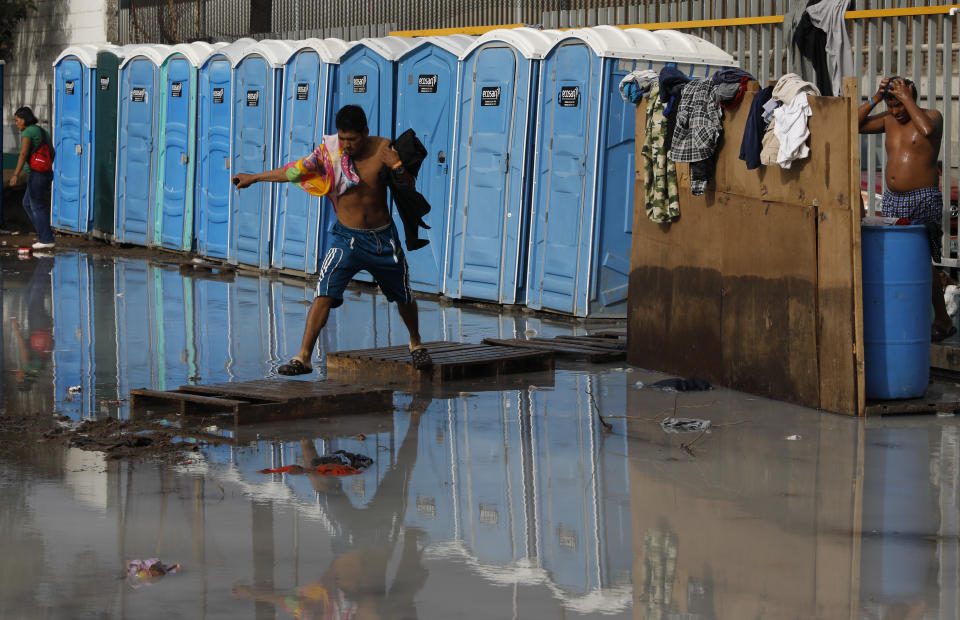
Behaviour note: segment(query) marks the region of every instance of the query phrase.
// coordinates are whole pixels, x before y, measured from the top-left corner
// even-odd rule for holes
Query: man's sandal
[[[431,357],[425,346],[422,345],[411,350],[410,353],[414,368],[418,370],[427,370],[433,367],[433,363]]]
[[[304,365],[300,360],[295,358],[290,360],[287,364],[282,365],[278,368],[277,372],[282,375],[293,376],[313,373],[313,369]]]

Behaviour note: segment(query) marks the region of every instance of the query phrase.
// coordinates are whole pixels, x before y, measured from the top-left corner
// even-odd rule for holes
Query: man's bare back
[[[870,102],[861,106],[859,122],[860,133],[886,133],[887,164],[885,170],[885,178],[888,189],[899,192],[905,192],[917,189],[939,186],[939,173],[937,167],[942,135],[942,116],[938,111],[920,108],[917,104],[910,86],[902,79],[883,79],[877,93]],[[887,110],[874,116],[867,116],[880,97],[886,102]]]

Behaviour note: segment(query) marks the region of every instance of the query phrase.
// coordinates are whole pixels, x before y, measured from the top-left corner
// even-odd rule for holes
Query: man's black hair
[[[339,130],[351,131],[361,133],[368,128],[366,116],[362,108],[355,105],[345,105],[338,111],[335,121],[335,127]]]
[[[915,83],[910,79],[897,75],[896,75],[889,78],[884,94],[884,99],[896,99],[892,92],[892,83],[896,80],[903,80],[906,86],[910,87],[914,101],[918,101],[918,92]]]

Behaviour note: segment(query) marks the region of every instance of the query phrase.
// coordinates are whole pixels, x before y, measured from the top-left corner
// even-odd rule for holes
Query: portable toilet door
[[[118,94],[118,73],[121,60],[133,46],[118,48],[110,46],[100,49],[97,54],[96,67],[96,81],[93,85],[94,128],[91,200],[92,215],[90,232],[92,236],[104,239],[112,239],[114,231],[114,208],[117,142]]]
[[[231,159],[233,66],[256,41],[246,38],[236,41],[216,51],[205,60],[198,73],[198,131],[196,151],[197,169],[195,179],[195,224],[196,252],[202,256],[227,261],[230,244],[230,231]]]
[[[395,61],[419,44],[414,39],[398,37],[363,38],[341,56],[337,82],[335,106],[328,106],[328,127],[333,131],[336,112],[345,105],[357,105],[364,110],[371,135],[394,138],[393,130],[395,90]]]
[[[535,309],[548,309],[578,316],[625,318],[633,215],[635,105],[621,99],[618,82],[634,69],[661,68],[669,61],[690,77],[703,77],[723,66],[736,64],[730,55],[696,37],[672,31],[654,31],[601,26],[567,31],[548,53],[541,64],[532,213],[527,279],[526,306]]]
[[[293,51],[293,46],[284,41],[266,40],[251,46],[234,67],[233,117],[231,159],[233,172],[257,173],[274,168],[277,162],[276,150],[281,106],[283,67]],[[258,183],[242,190],[232,189],[230,204],[231,217],[230,246],[227,254],[231,263],[248,265],[266,269],[270,266],[271,219],[273,190],[268,184]]]
[[[480,37],[460,58],[458,112],[448,224],[448,250],[444,273],[444,295],[455,298],[470,298],[509,304],[521,302],[524,249],[529,203],[528,175],[532,166],[532,146],[537,78],[540,60],[560,35],[557,31],[543,31],[522,27],[510,30],[493,30]]]
[[[430,228],[422,233],[429,241],[429,245],[406,255],[409,267],[410,283],[413,290],[431,293],[441,293],[443,286],[443,264],[446,248],[446,225],[450,178],[449,169],[452,152],[456,111],[458,69],[459,57],[474,41],[475,37],[464,35],[426,37],[418,46],[401,57],[397,64],[397,85],[395,135],[399,135],[409,128],[413,129],[425,147],[428,154],[420,169],[417,179],[417,189],[431,206],[431,210],[423,219]],[[398,213],[393,216],[399,229],[403,230]]]
[[[116,190],[115,207],[115,238],[116,242],[147,246],[153,239],[152,223],[156,173],[155,158],[158,103],[158,68],[166,56],[168,46],[146,45],[135,48],[120,64],[119,87]]]
[[[208,43],[179,44],[171,48],[160,68],[159,115],[156,203],[153,210],[154,216],[152,245],[180,251],[191,251],[193,239],[195,149],[196,145],[196,92],[198,68],[214,50]]]
[[[327,112],[326,105],[331,102],[340,56],[349,48],[349,44],[339,39],[308,39],[296,43],[299,47],[287,61],[284,71],[282,113],[280,130],[278,163],[282,165],[308,155],[322,140]],[[276,191],[271,266],[276,269],[297,271],[311,274],[316,272],[324,214],[321,208],[322,201],[294,184],[284,183],[276,186]]]
[[[91,88],[96,71],[97,45],[81,45],[67,48],[54,61],[54,119],[51,137],[57,156],[54,162],[51,209],[51,223],[53,228],[78,233],[87,233],[89,229],[90,207],[90,168],[94,118],[92,112],[92,95]]]

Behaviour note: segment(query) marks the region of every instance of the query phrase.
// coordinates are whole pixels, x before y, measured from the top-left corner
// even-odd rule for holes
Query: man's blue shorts
[[[415,301],[409,282],[409,272],[396,227],[393,222],[380,228],[368,230],[349,228],[336,221],[332,231],[333,241],[320,266],[315,296],[330,296],[333,300],[332,308],[343,304],[343,290],[358,271],[367,270],[373,277],[388,301],[406,304]]]

